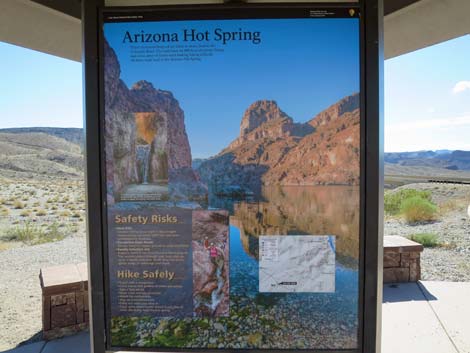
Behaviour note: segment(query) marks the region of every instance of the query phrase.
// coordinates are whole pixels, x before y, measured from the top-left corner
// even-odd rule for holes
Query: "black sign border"
[[[359,8],[361,15],[361,35],[360,42],[361,63],[360,104],[361,124],[360,247],[359,270],[359,327],[358,348],[353,350],[319,350],[229,349],[197,349],[161,348],[160,351],[175,352],[262,352],[285,353],[302,351],[306,352],[379,353],[381,349],[381,335],[383,216],[383,5],[383,0],[363,0],[357,3],[273,3],[181,5],[142,7],[104,7],[104,0],[82,0],[82,57],[83,69],[85,153],[86,157],[87,231],[87,242],[89,270],[90,335],[92,352],[99,353],[110,351],[157,351],[158,348],[136,348],[110,346],[106,313],[110,312],[106,296],[109,292],[106,205],[106,189],[103,122],[104,118],[103,64],[102,27],[105,13],[121,14],[125,13],[142,14],[158,11],[160,20],[222,19],[225,13],[227,18],[280,18],[299,17],[300,12],[305,13],[305,9],[341,9]]]

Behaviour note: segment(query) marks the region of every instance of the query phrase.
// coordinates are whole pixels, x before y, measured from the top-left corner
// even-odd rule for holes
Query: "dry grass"
[[[22,209],[26,206],[19,200],[15,200],[13,203],[14,210],[15,209]]]
[[[31,211],[29,210],[23,210],[20,214],[21,217],[29,217],[31,215]]]
[[[439,205],[439,214],[440,216],[444,216],[450,213],[457,211],[466,211],[466,209],[468,205],[468,201],[465,199],[450,199]]]
[[[84,194],[83,183],[79,181],[56,179],[53,188],[47,187],[43,183],[26,180],[15,179],[14,182],[0,182],[0,244],[5,243],[7,248],[18,246],[22,242],[28,244],[59,240],[71,234],[84,233],[85,226],[83,221],[84,213],[84,203],[77,200],[84,200]]]
[[[43,216],[47,215],[47,211],[43,210],[45,209],[41,209],[36,212],[36,216]]]

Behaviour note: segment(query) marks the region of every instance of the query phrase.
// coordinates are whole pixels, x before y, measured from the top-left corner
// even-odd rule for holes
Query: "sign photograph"
[[[206,17],[196,13],[147,9],[103,12],[101,29],[102,133],[104,197],[106,338],[109,349],[168,351],[175,350],[357,350],[361,345],[361,179],[361,24],[359,7],[303,7],[283,9],[224,11],[214,10]]]

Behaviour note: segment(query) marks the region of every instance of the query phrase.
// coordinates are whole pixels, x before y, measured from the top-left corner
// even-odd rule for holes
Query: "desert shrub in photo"
[[[403,215],[408,223],[428,222],[436,219],[437,211],[437,206],[430,201],[419,196],[415,196],[406,199],[402,202],[400,210]]]
[[[441,245],[439,241],[439,238],[437,234],[433,233],[418,233],[416,234],[411,234],[409,238],[414,241],[418,243],[419,243],[425,247],[436,247]]]
[[[410,198],[417,197],[421,198],[428,201],[431,201],[431,192],[422,190],[410,189],[404,189],[394,192],[395,191],[386,192],[384,196],[384,209],[386,214],[393,215],[398,215],[401,211],[402,205],[404,201]]]

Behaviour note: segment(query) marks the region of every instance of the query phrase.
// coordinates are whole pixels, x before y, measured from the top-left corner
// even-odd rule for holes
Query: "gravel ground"
[[[12,348],[24,341],[32,341],[40,339],[41,323],[41,292],[39,278],[39,271],[41,267],[80,262],[86,261],[86,237],[82,234],[68,237],[59,242],[13,248],[0,252],[0,351]]]
[[[470,202],[470,185],[438,184],[422,183],[424,184],[412,184],[402,187],[424,190],[430,190],[432,194],[432,200],[444,210],[438,217],[437,221],[425,224],[409,225],[403,220],[399,218],[386,218],[384,235],[397,235],[406,237],[418,233],[434,233],[438,235],[439,242],[445,245],[434,248],[425,248],[421,257],[422,279],[438,281],[470,281],[470,217],[467,213],[467,208]]]

